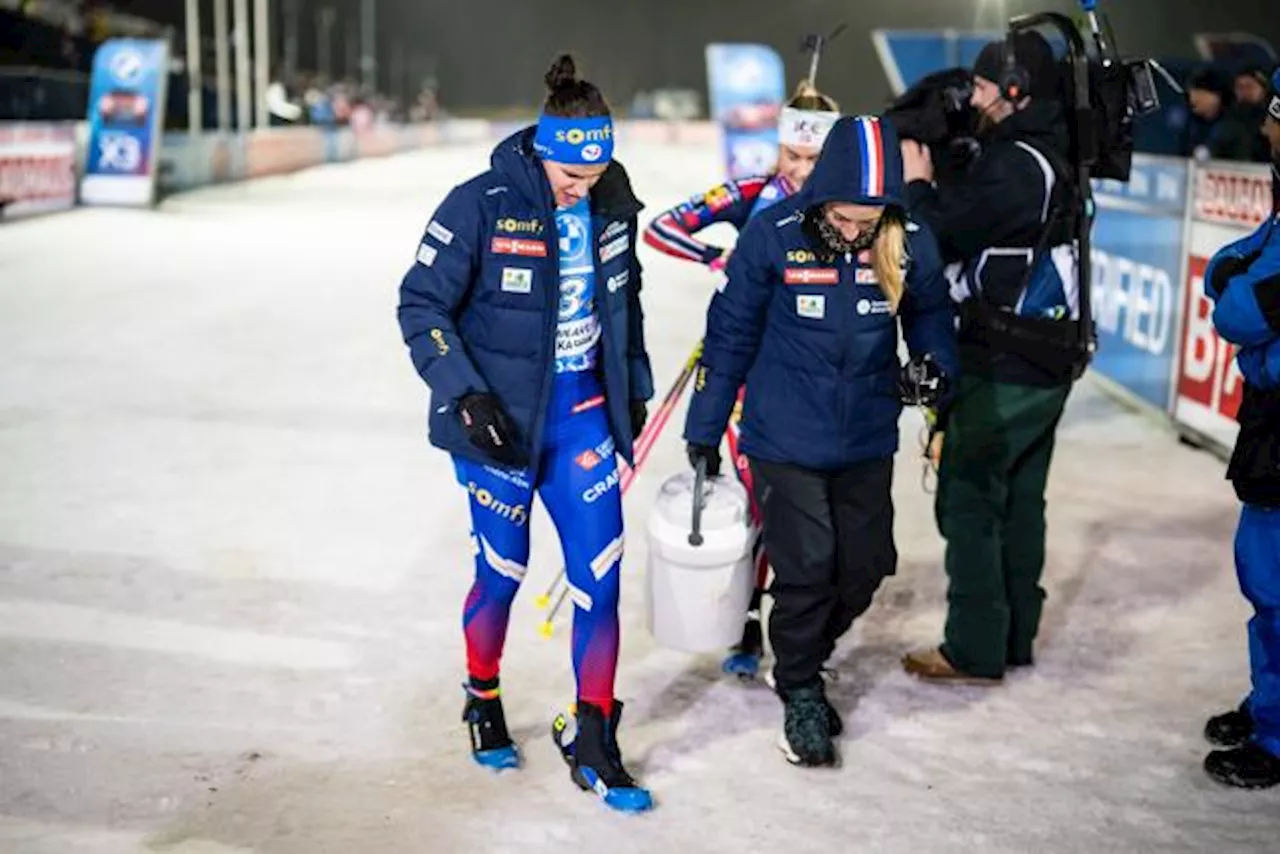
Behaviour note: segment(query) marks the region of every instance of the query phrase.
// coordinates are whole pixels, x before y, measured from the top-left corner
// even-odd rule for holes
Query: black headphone
[[[1013,31],[1012,28],[1006,35],[1003,53],[1004,57],[1004,67],[999,84],[1002,97],[1016,106],[1024,98],[1030,94],[1031,84],[1030,73],[1018,62]]]

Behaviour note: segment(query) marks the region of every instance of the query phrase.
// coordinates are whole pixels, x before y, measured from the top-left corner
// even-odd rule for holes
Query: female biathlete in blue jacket
[[[763,537],[774,574],[769,634],[775,656],[773,680],[786,712],[781,747],[791,763],[828,766],[836,761],[833,739],[844,725],[826,698],[821,671],[839,639],[868,607],[880,582],[896,570],[891,487],[893,457],[898,447],[902,373],[897,357],[900,327],[913,357],[912,376],[923,368],[940,394],[942,377],[957,378],[958,357],[953,310],[937,245],[926,229],[907,220],[902,205],[902,172],[898,139],[887,122],[861,117],[840,119],[829,134],[818,163],[802,191],[749,221],[727,267],[727,285],[711,300],[700,370],[685,429],[690,460],[714,475],[720,467],[719,445],[742,385],[746,385],[741,444],[752,469],[755,493],[763,518]]]
[[[717,273],[723,271],[732,251],[699,242],[694,235],[715,223],[728,223],[740,231],[757,213],[791,196],[803,188],[816,163],[828,132],[839,115],[837,102],[818,91],[809,81],[803,81],[782,111],[779,124],[778,168],[772,174],[723,183],[659,215],[645,228],[645,243],[667,255],[704,264]],[[760,619],[761,600],[767,580],[768,562],[764,547],[756,548],[757,582],[741,641],[724,661],[724,671],[745,678],[755,678],[763,651],[763,635]],[[751,474],[739,453],[739,429],[742,393],[729,424],[727,438],[738,477],[751,495]],[[752,497],[752,513],[757,525],[761,524],[758,510]]]
[[[459,478],[470,494],[476,579],[465,603],[463,620],[469,676],[464,714],[477,762],[496,768],[516,767],[520,757],[506,728],[499,688],[499,666],[510,609],[530,556],[529,509],[536,490],[561,538],[574,616],[572,648],[577,685],[577,738],[566,750],[574,781],[617,809],[635,811],[651,807],[650,793],[636,784],[623,765],[616,737],[622,704],[613,697],[619,643],[618,604],[623,524],[616,453],[630,461],[633,438],[641,431],[653,389],[639,302],[640,270],[635,253],[637,201],[622,165],[612,160],[613,134],[609,108],[595,85],[578,79],[571,57],[556,60],[546,78],[549,91],[538,123],[497,145],[488,171],[452,191],[430,220],[413,265],[401,284],[399,320],[415,366],[431,389],[430,441],[453,455]]]

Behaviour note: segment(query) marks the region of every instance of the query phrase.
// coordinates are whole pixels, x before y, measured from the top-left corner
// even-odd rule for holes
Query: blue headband
[[[563,164],[596,165],[610,162],[613,151],[613,126],[610,116],[576,117],[550,116],[543,114],[539,118],[533,145],[536,152],[542,159]]]
[[[1269,105],[1268,112],[1276,121],[1280,122],[1280,68],[1277,68],[1271,79],[1272,93],[1272,97]]]

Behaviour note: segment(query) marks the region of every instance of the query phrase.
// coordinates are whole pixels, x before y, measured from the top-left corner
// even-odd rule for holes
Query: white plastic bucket
[[[691,470],[669,477],[661,487],[647,527],[648,547],[647,619],[649,631],[661,646],[688,652],[723,651],[740,640],[755,581],[752,548],[758,533],[751,523],[749,499],[745,489],[734,478],[707,479],[704,488],[704,503],[701,519],[702,545],[690,545],[695,475]]]

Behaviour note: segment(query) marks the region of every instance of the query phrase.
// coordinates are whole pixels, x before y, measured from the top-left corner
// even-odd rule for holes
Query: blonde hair
[[[787,102],[786,106],[795,109],[815,111],[839,112],[839,107],[836,101],[828,96],[821,93],[807,78],[800,82],[791,99]]]
[[[904,270],[907,258],[906,237],[906,228],[904,219],[895,213],[887,211],[884,215],[873,248],[872,263],[880,288],[890,304],[892,311],[896,314],[906,289]]]

